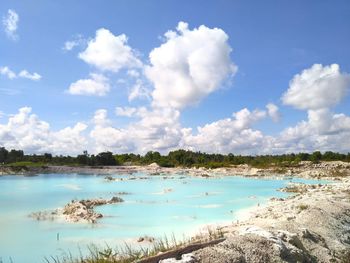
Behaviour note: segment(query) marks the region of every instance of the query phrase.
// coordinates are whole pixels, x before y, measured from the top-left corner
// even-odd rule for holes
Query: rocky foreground
[[[226,240],[215,245],[199,249],[189,254],[177,255],[181,259],[169,258],[158,261],[164,263],[183,262],[192,262],[217,263],[228,262],[233,263],[252,262],[350,262],[350,178],[343,178],[342,182],[326,185],[293,185],[295,195],[285,199],[278,199],[274,198],[269,202],[268,206],[251,213],[251,217],[246,221],[238,222],[233,225],[225,226],[222,230],[226,232]],[[158,262],[156,258],[152,261],[142,261],[145,262]]]

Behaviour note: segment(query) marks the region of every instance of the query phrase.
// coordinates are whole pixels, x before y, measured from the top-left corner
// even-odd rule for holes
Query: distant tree
[[[44,156],[44,161],[47,162],[51,162],[52,158],[53,158],[51,153],[45,153]]]
[[[88,165],[89,163],[89,157],[87,155],[83,154],[82,155],[78,155],[77,158],[77,162],[82,165]]]
[[[96,157],[96,161],[97,165],[117,165],[117,161],[116,160],[111,152],[100,152]]]
[[[21,150],[16,150],[12,149],[9,153],[8,151],[7,160],[7,162],[10,163],[15,162],[22,161],[24,156],[24,152]]]
[[[298,159],[299,157],[301,161],[305,161],[309,160],[310,154],[306,153],[298,153],[297,156]]]
[[[0,147],[0,163],[5,163],[7,160],[8,152],[4,147]]]
[[[143,159],[144,163],[148,164],[153,163],[158,163],[160,161],[161,157],[160,153],[156,151],[150,151],[148,152],[147,152]]]
[[[315,163],[319,162],[322,158],[322,155],[320,151],[317,151],[313,152],[310,156],[310,161],[314,162]]]

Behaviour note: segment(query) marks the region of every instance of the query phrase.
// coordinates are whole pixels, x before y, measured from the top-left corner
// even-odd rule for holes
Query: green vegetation
[[[311,153],[305,153],[274,155],[265,155],[249,156],[235,155],[231,153],[226,155],[222,154],[212,154],[182,150],[171,151],[166,155],[162,155],[158,152],[150,151],[143,155],[130,153],[126,154],[114,154],[110,152],[102,152],[96,155],[90,155],[86,150],[82,154],[75,157],[69,156],[54,156],[48,152],[41,155],[27,155],[21,150],[8,150],[0,146],[0,164],[15,166],[28,166],[63,165],[81,165],[94,166],[117,165],[147,165],[152,163],[156,163],[163,167],[200,167],[213,168],[226,167],[234,165],[247,164],[259,168],[277,167],[275,169],[284,169],[287,167],[296,166],[302,161],[309,161],[316,163],[323,161],[337,161],[335,160],[350,162],[350,153],[347,154],[337,153],[329,151],[322,153],[318,151]]]
[[[15,167],[41,167],[46,166],[46,163],[40,162],[23,161],[18,161],[20,162],[14,162],[9,164],[8,166]]]

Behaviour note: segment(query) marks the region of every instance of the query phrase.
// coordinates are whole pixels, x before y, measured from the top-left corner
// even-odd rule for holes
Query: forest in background
[[[130,153],[124,154],[114,154],[111,152],[102,152],[96,155],[90,154],[86,151],[79,155],[75,156],[62,156],[64,155],[54,156],[50,153],[38,154],[26,154],[21,150],[8,150],[4,147],[0,147],[0,164],[7,166],[34,166],[57,165],[86,166],[103,166],[126,165],[147,165],[152,163],[156,163],[163,167],[201,167],[212,168],[227,167],[233,165],[247,164],[252,166],[261,168],[273,166],[289,166],[296,165],[302,161],[310,161],[316,163],[322,161],[341,161],[350,162],[350,153],[345,154],[328,151],[324,152],[316,151],[312,153],[293,153],[277,155],[236,155],[231,153],[226,155],[224,154],[212,154],[200,152],[195,152],[181,149],[169,152],[166,156],[154,151],[150,151],[143,155]]]

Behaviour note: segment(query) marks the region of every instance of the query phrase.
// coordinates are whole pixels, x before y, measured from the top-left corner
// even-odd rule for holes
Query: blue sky
[[[110,150],[116,152],[157,150],[164,152],[177,148],[186,148],[196,150],[243,153],[275,153],[297,151],[330,150],[346,152],[350,150],[350,145],[338,141],[350,134],[350,109],[348,72],[350,72],[350,5],[348,1],[105,1],[5,1],[0,4],[2,23],[0,35],[0,110],[0,145],[16,148],[23,148],[29,152],[78,153],[85,148],[91,151]],[[173,95],[179,87],[159,79],[163,73],[173,68],[171,62],[166,68],[154,65],[148,56],[153,50],[171,41],[163,35],[170,30],[177,32],[177,37],[185,39],[186,34],[176,30],[180,21],[187,22],[187,32],[192,33],[203,24],[203,39],[214,35],[214,27],[222,30],[216,35],[229,37],[223,43],[213,42],[213,52],[232,49],[221,62],[212,57],[213,63],[226,67],[213,87],[183,86],[186,91],[194,89],[187,102],[179,102],[178,95]],[[87,60],[79,57],[97,37],[97,31],[103,28],[112,37],[127,36],[124,47],[130,48],[132,56],[142,64],[137,66],[129,61],[122,63],[118,69],[103,65],[89,52]],[[104,78],[103,84],[109,87],[103,96],[86,93],[88,82],[79,82],[79,95],[69,90],[73,83],[93,78],[91,74],[98,74]],[[330,99],[335,103],[309,103],[306,107],[300,98],[305,93],[321,101],[332,90]],[[191,54],[202,47],[201,43],[197,43],[187,34],[192,42],[190,50],[175,55],[184,59],[178,66],[186,62]],[[145,94],[130,101],[128,97],[138,80]],[[134,109],[131,117],[115,115],[116,107],[129,107]],[[313,82],[290,84],[293,77],[308,69],[304,76]],[[15,29],[8,31],[9,9],[16,14]],[[250,112],[243,120],[231,115],[245,108]],[[298,98],[281,99],[288,90],[299,92]],[[264,107],[270,102],[278,109],[271,113]],[[70,50],[64,49],[67,40],[77,45]],[[95,117],[99,109],[104,122],[98,124]],[[157,76],[150,77],[146,72],[147,67],[151,67]],[[157,61],[168,59],[163,56],[168,49],[164,49],[164,53],[157,55]],[[138,77],[131,77],[127,72],[136,70]],[[68,139],[64,140],[57,138],[61,131]],[[196,130],[208,124],[213,124],[204,131]],[[14,73],[16,77],[9,77],[4,68]],[[335,74],[329,79],[321,77],[331,72]],[[154,90],[162,91],[162,97],[153,94]],[[27,77],[19,76],[22,70],[27,70]],[[205,63],[202,74],[206,74],[209,66]],[[313,64],[321,64],[321,70],[314,69]],[[328,123],[321,123],[314,119],[327,119]],[[238,69],[234,72],[227,69],[232,65]],[[39,74],[41,79],[33,79],[33,73]],[[148,112],[137,113],[144,106]],[[330,69],[331,64],[337,64],[339,68]],[[171,103],[171,93],[174,97],[176,105]],[[77,123],[85,126],[74,130]],[[115,49],[110,55],[121,54]],[[183,129],[193,128],[190,134]],[[36,121],[29,120],[34,113]],[[231,123],[222,123],[229,117]],[[146,134],[137,133],[138,128]],[[18,111],[26,107],[31,110]]]

